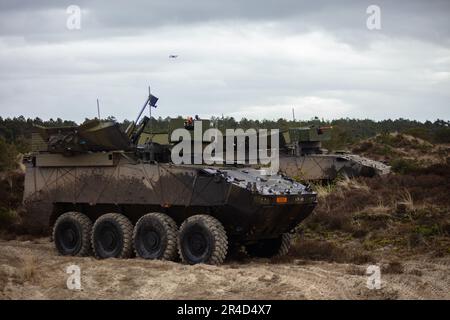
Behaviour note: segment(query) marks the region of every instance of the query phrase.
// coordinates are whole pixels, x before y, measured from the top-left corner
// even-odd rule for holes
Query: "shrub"
[[[391,167],[392,171],[393,171],[400,174],[408,174],[413,173],[419,170],[420,168],[416,161],[408,159],[403,159],[399,158],[391,161]]]
[[[438,143],[450,143],[450,128],[448,127],[444,127],[437,129],[434,134],[434,140]]]
[[[430,131],[425,128],[415,127],[416,128],[411,128],[404,131],[404,133],[420,139],[430,141],[432,140],[432,136],[430,133]]]
[[[4,171],[13,170],[17,168],[18,166],[17,161],[17,157],[18,153],[17,150],[14,145],[10,144],[8,144],[0,135],[0,171]]]
[[[430,236],[437,235],[440,233],[439,226],[436,224],[434,224],[430,226],[428,225],[420,225],[416,226],[414,231],[424,237],[428,237]]]
[[[17,220],[17,215],[16,211],[9,209],[4,208],[0,208],[0,229],[3,228],[7,228]]]
[[[364,141],[366,142],[362,142],[359,146],[354,147],[352,150],[352,152],[357,153],[361,153],[365,152],[369,150],[374,146],[372,142],[368,141]]]
[[[401,262],[396,260],[390,262],[386,265],[383,265],[381,270],[383,274],[401,274],[404,272],[404,268]]]

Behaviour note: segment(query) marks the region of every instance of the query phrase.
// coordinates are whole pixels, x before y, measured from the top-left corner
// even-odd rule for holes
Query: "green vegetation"
[[[439,226],[436,224],[434,224],[430,226],[426,225],[419,225],[415,227],[414,231],[419,234],[425,237],[428,237],[441,234],[440,233]]]
[[[9,226],[10,225],[17,220],[17,213],[13,210],[6,208],[0,207],[0,228]]]
[[[422,167],[416,162],[418,161],[407,159],[406,159],[399,158],[395,159],[390,162],[392,171],[402,174],[407,174],[412,173],[417,171]]]
[[[450,143],[450,129],[447,125],[446,127],[441,127],[434,131],[433,138],[432,140],[437,142],[440,143]]]
[[[18,151],[17,147],[13,144],[7,143],[4,138],[0,136],[0,172],[13,170],[17,168],[17,161]]]

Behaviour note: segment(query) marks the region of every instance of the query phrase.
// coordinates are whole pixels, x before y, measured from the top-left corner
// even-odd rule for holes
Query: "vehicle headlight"
[[[262,196],[257,196],[255,199],[257,203],[264,205],[268,205],[271,204],[271,199],[270,197]]]

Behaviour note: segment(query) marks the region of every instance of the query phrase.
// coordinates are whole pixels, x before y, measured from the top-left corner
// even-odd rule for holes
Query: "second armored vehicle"
[[[292,128],[288,129],[282,132],[280,136],[280,170],[290,177],[295,177],[302,181],[321,180],[331,180],[335,179],[340,175],[345,175],[349,177],[363,176],[370,177],[388,174],[390,171],[390,167],[381,162],[373,160],[353,154],[342,152],[330,152],[326,149],[322,149],[322,142],[329,140],[331,137],[331,128],[327,127],[314,127]]]

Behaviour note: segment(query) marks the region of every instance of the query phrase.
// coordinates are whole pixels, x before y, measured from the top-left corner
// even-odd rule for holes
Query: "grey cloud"
[[[319,116],[329,118],[345,116],[374,118],[405,117],[420,119],[449,118],[450,78],[449,1],[343,1],[203,1],[135,1],[131,4],[123,1],[3,1],[0,5],[0,116],[26,115],[80,120],[95,115],[95,98],[100,97],[104,114],[114,115],[119,119],[132,118],[145,97],[147,84],[151,84],[161,101],[156,115],[171,116],[180,114],[227,115],[277,118],[290,116],[290,109],[295,105],[297,117]],[[365,26],[367,5],[377,3],[382,9],[382,30],[371,32]],[[66,30],[66,7],[72,4],[80,5],[83,11],[81,31]],[[169,61],[168,54],[179,54],[179,58]]]
[[[4,0],[0,5],[0,33],[4,35],[22,35],[30,39],[45,40],[42,36],[46,34],[55,41],[68,41],[77,37],[68,37],[64,23],[67,16],[64,10],[71,4],[79,5],[84,11],[83,22],[86,31],[81,37],[100,37],[126,34],[132,32],[141,32],[154,28],[165,26],[231,21],[238,23],[245,21],[282,23],[287,26],[290,32],[296,32],[320,28],[335,34],[350,43],[364,42],[370,35],[365,28],[366,14],[365,10],[371,3],[381,7],[383,28],[380,32],[393,36],[420,37],[425,40],[438,42],[449,41],[450,23],[448,16],[450,9],[450,2],[445,0],[423,1],[391,1],[387,0],[367,1],[307,1],[295,0],[265,1],[251,0],[245,1],[233,0],[229,1],[201,0],[168,1],[164,0],[110,1],[104,0],[98,1],[74,0],[52,1],[20,1]]]

